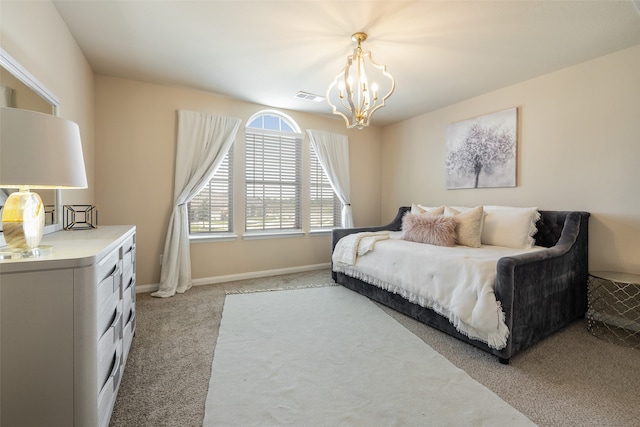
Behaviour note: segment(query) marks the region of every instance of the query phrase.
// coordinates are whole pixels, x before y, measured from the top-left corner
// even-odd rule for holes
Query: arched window
[[[302,172],[302,145],[303,135],[295,121],[285,114],[271,110],[262,110],[250,118],[245,130],[245,230],[250,232],[267,231],[298,231],[302,229],[301,212]]]

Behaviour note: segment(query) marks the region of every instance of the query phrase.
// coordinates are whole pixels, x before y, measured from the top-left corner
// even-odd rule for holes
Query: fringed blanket
[[[334,251],[333,258],[335,262],[348,265],[354,265],[358,256],[362,256],[373,250],[376,242],[380,240],[384,240],[389,239],[390,235],[389,232],[382,231],[380,232],[368,232],[356,233],[346,236],[340,240]]]
[[[445,317],[463,334],[486,343],[494,349],[505,348],[509,332],[501,306],[495,297],[495,284],[497,263],[500,258],[526,252],[535,251],[541,248],[521,249],[484,245],[480,249],[463,246],[445,247],[400,240],[400,232],[392,232],[389,239],[377,242],[374,250],[357,257],[353,263],[349,263],[345,253],[352,253],[352,246],[363,237],[343,238],[337,243],[333,257],[333,269],[391,292],[398,294],[412,302],[431,309]]]

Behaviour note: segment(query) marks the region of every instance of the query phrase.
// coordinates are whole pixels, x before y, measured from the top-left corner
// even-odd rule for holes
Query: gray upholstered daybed
[[[504,313],[503,317],[508,333],[500,348],[461,332],[450,319],[429,308],[391,290],[392,286],[381,286],[379,281],[357,274],[349,274],[349,270],[336,265],[336,246],[341,238],[357,233],[378,233],[383,231],[398,232],[402,229],[403,217],[411,211],[411,207],[401,207],[395,219],[385,226],[333,230],[332,237],[332,276],[337,283],[390,307],[415,319],[480,348],[498,357],[501,363],[508,363],[513,356],[547,337],[585,314],[587,309],[588,247],[588,212],[548,211],[539,211],[535,235],[535,250],[497,259],[495,278],[495,299],[499,308]],[[374,248],[390,244],[381,241],[374,244]]]

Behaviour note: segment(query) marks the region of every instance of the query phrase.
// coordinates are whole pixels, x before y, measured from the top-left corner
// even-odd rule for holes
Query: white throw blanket
[[[464,246],[445,247],[400,240],[401,232],[392,232],[388,240],[378,242],[374,250],[363,256],[358,256],[354,264],[344,263],[337,254],[341,253],[344,238],[337,243],[333,258],[333,269],[399,295],[414,303],[430,308],[447,318],[462,333],[470,337],[487,343],[490,347],[498,349],[505,348],[509,332],[501,306],[495,297],[495,285],[497,262],[499,258],[542,249],[538,247],[530,249],[518,249],[496,246],[484,245],[480,248],[472,248]]]
[[[377,241],[389,239],[390,235],[389,232],[383,231],[381,232],[364,232],[351,234],[346,236],[339,240],[333,253],[334,262],[338,262],[342,264],[354,265],[358,256],[362,256],[373,250]]]

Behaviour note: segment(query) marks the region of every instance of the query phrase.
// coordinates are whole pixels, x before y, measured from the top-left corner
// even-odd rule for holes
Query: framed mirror
[[[56,96],[43,85],[0,46],[0,105],[8,107],[30,110],[55,115],[59,115],[60,102]],[[44,235],[62,229],[62,199],[60,190],[39,190],[38,193],[41,197],[45,206],[45,226]],[[0,213],[5,200],[13,189],[0,189]],[[5,242],[0,223],[0,246],[4,246]]]

